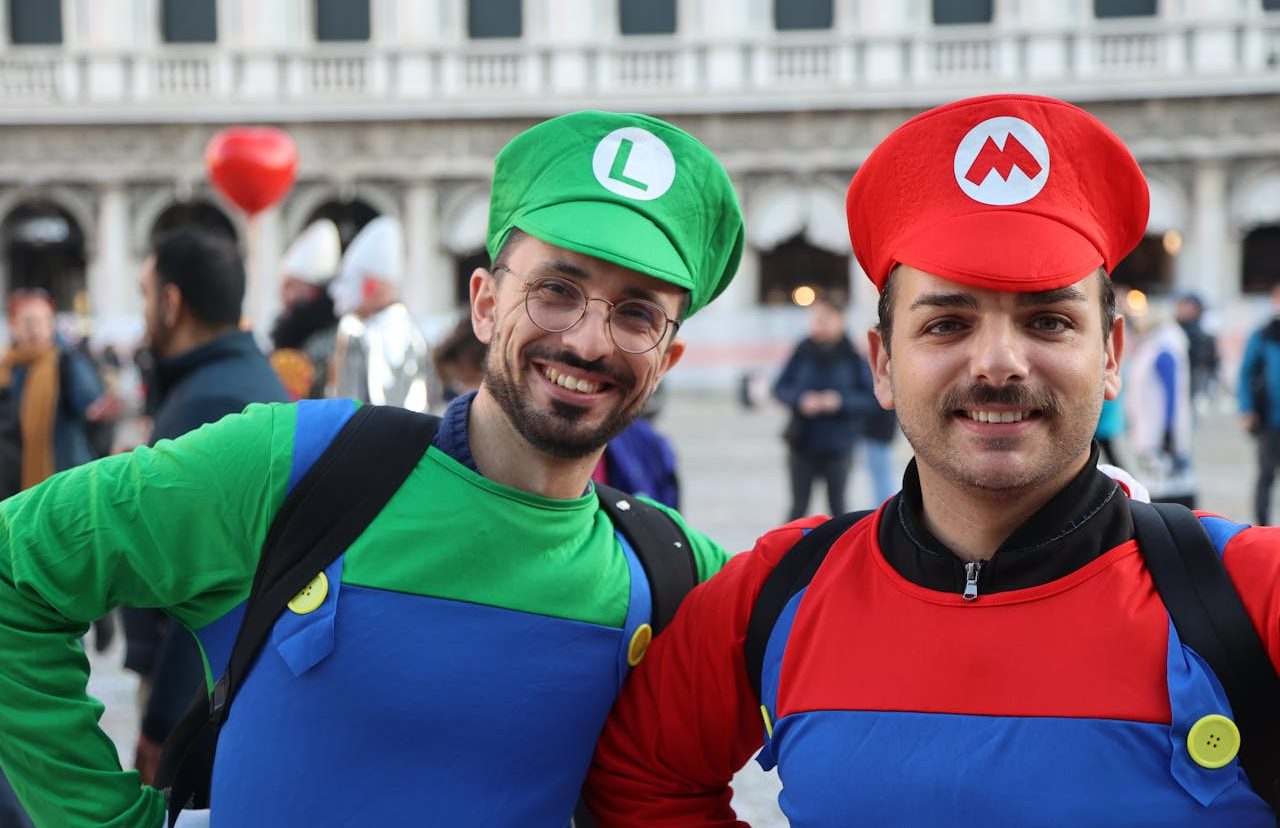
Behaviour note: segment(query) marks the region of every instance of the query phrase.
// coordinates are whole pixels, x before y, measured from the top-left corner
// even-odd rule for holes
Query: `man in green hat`
[[[624,676],[643,655],[659,585],[650,584],[631,544],[622,540],[589,479],[607,441],[627,425],[684,350],[677,328],[725,288],[737,268],[743,245],[742,219],[728,175],[705,147],[680,129],[646,116],[581,111],[546,121],[514,138],[496,159],[488,240],[492,266],[475,270],[470,282],[472,324],[489,349],[481,388],[452,402],[429,448],[366,530],[287,604],[241,683],[217,741],[208,812],[183,811],[177,824],[248,825],[411,824],[561,826],[568,822],[597,736]],[[287,494],[356,408],[349,400],[254,406],[187,436],[80,468],[0,504],[0,765],[38,825],[162,826],[166,798],[121,769],[110,741],[96,724],[102,707],[84,694],[88,667],[76,639],[114,604],[161,607],[197,635],[210,678],[222,676],[269,530]],[[724,551],[669,512],[687,536],[685,565],[705,580],[725,562]]]

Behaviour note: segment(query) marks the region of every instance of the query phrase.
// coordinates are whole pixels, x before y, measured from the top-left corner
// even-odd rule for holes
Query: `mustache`
[[[603,358],[595,360],[585,360],[568,351],[558,351],[542,348],[531,348],[526,350],[525,355],[526,359],[562,363],[570,367],[604,376],[615,385],[622,385],[629,381],[629,375],[619,370],[616,366],[612,366]]]
[[[942,409],[947,412],[981,407],[985,405],[997,405],[1015,408],[1037,410],[1049,416],[1060,414],[1063,408],[1057,397],[1046,389],[1035,389],[1020,385],[993,386],[985,384],[976,384],[965,388],[952,390],[946,393],[941,402]]]

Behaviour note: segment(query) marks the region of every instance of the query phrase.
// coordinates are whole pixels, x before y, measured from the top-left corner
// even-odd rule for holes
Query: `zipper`
[[[964,563],[965,573],[965,585],[963,595],[964,601],[975,601],[978,597],[978,578],[982,565],[982,561],[972,561]]]

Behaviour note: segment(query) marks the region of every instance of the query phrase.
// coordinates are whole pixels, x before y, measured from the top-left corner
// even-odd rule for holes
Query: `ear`
[[[879,328],[873,328],[868,331],[868,358],[873,375],[875,395],[882,408],[888,410],[894,408],[894,401],[891,378],[891,360],[888,347],[883,340]]]
[[[487,345],[491,343],[496,324],[498,279],[485,268],[476,268],[470,277],[469,288],[471,317],[474,333],[481,342]]]
[[[183,310],[183,300],[181,292],[177,285],[172,283],[165,283],[161,289],[161,311],[165,325],[168,329],[176,326]]]
[[[1111,334],[1106,344],[1104,358],[1104,399],[1113,400],[1117,399],[1121,389],[1122,383],[1120,367],[1124,346],[1124,317],[1117,315],[1112,327]]]
[[[659,373],[654,385],[673,367],[680,361],[686,349],[686,341],[680,338],[674,338],[663,355],[659,368]]]

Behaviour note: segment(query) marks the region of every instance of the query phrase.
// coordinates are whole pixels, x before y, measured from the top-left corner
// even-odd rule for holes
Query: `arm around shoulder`
[[[599,828],[615,826],[744,826],[732,813],[730,780],[764,741],[759,705],[745,673],[743,643],[755,598],[776,561],[801,535],[793,524],[764,535],[752,551],[733,557],[719,574],[693,591],[681,606],[671,626],[656,637],[643,661],[633,670],[601,736],[584,795]]]

